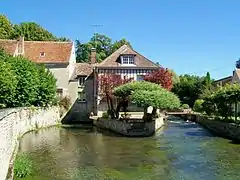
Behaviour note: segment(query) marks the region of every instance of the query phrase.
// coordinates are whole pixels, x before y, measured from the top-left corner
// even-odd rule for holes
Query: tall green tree
[[[174,86],[172,90],[180,99],[183,104],[187,104],[191,107],[193,107],[195,100],[198,99],[201,94],[203,90],[203,78],[196,76],[187,75],[183,75],[179,77],[180,79],[180,81],[178,83],[174,84]]]
[[[12,35],[13,31],[13,26],[12,24],[5,15],[0,15],[0,39],[10,39]]]
[[[105,35],[96,33],[93,36],[90,40],[90,41],[86,43],[82,43],[81,41],[77,40],[76,43],[76,56],[77,62],[89,62],[90,60],[90,54],[91,48],[96,48],[97,56],[97,61],[100,62],[102,61],[111,54],[123,45],[126,44],[130,46],[131,48],[131,44],[125,39],[122,39],[113,43],[112,42],[111,38]]]
[[[105,35],[96,33],[97,34],[94,34],[89,43],[91,48],[96,48],[97,56],[97,61],[100,62],[104,60],[105,58],[111,54],[111,50],[112,42],[111,38],[110,38]]]
[[[19,24],[12,24],[8,18],[4,15],[0,15],[0,39],[16,39],[20,37],[20,36],[24,36],[25,38],[25,40],[34,41],[71,41],[67,38],[63,37],[57,37],[47,30],[38,24],[34,22],[23,22]]]
[[[112,45],[111,49],[111,53],[113,53],[114,52],[122,46],[125,45],[129,45],[127,46],[132,47],[130,43],[131,42],[129,42],[124,38],[118,41],[115,41]]]
[[[91,61],[90,60],[90,55],[91,45],[89,43],[85,43],[85,44],[80,42],[79,40],[76,40],[76,61],[80,63],[87,62]]]
[[[54,41],[58,39],[51,33],[39,25],[34,22],[25,22],[18,25],[14,25],[14,33],[12,38],[16,38],[15,39],[21,36],[24,36],[25,40],[32,41]]]

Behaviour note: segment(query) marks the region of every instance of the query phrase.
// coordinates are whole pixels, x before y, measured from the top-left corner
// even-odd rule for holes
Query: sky
[[[212,77],[216,79],[231,75],[235,67],[235,63],[240,56],[240,0],[203,0],[199,1],[187,0],[123,0],[119,1],[107,0],[57,0],[43,0],[39,1],[27,0],[0,0],[0,13],[6,15],[14,24],[26,21],[33,21],[39,24],[57,36],[69,37],[73,41],[77,39],[83,42],[87,42],[95,32],[104,34],[110,37],[113,41],[125,38],[131,43],[134,49],[148,58],[155,62],[159,62],[164,67],[172,69],[179,75],[187,73],[193,75],[204,76],[208,70]],[[92,25],[100,25],[98,28]]]

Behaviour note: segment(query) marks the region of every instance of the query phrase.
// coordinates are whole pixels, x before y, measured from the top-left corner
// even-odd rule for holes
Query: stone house
[[[77,82],[73,77],[75,70],[76,60],[74,42],[65,42],[43,41],[25,41],[23,36],[18,39],[20,40],[0,40],[0,48],[2,48],[8,53],[14,56],[18,56],[20,55],[28,58],[32,61],[36,63],[43,64],[51,71],[57,80],[57,91],[60,96],[69,96],[73,104],[77,98],[77,86],[78,86]]]

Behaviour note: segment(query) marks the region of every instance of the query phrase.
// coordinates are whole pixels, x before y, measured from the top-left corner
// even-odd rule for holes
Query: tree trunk
[[[238,109],[238,105],[236,100],[235,103],[235,114],[234,112],[235,116],[235,121],[237,121],[238,111],[237,113]]]
[[[115,119],[115,112],[113,103],[113,99],[111,98],[109,98],[110,106],[110,111],[112,120],[113,119]]]

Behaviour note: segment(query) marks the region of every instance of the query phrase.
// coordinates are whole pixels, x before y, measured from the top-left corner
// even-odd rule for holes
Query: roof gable
[[[118,60],[121,55],[134,55],[135,63],[135,67],[147,68],[151,68],[158,67],[157,65],[150,60],[145,57],[139,53],[137,52],[127,45],[123,45],[117,50],[105,59],[105,60],[98,64],[98,67],[121,67],[121,65]]]

